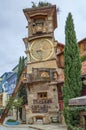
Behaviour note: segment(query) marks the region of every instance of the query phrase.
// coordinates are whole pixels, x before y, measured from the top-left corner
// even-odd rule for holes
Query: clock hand
[[[43,47],[39,49],[42,51],[47,51],[51,49],[49,48],[43,48]]]
[[[43,50],[39,49],[35,51],[37,52],[38,53],[39,53]]]
[[[35,51],[38,53],[40,61],[41,59],[42,61],[42,51],[43,50],[39,49]]]

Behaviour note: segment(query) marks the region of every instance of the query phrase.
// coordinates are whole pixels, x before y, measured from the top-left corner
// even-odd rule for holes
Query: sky
[[[20,55],[21,56],[26,56],[25,52],[25,48],[23,40],[22,40],[23,38],[28,36],[28,32],[26,28],[27,24],[27,21],[24,15],[23,10],[23,9],[28,8],[32,6],[31,2],[34,1],[36,4],[40,1],[38,0],[0,0],[0,76],[5,72],[13,71],[12,70],[18,63]],[[79,41],[84,38],[86,37],[86,0],[81,1],[77,0],[47,0],[47,2],[49,2],[53,4],[56,4],[57,8],[59,8],[60,11],[58,15],[57,13],[58,28],[55,30],[54,35],[56,40],[64,44],[65,42],[65,32],[64,34],[65,28],[65,22],[69,12],[71,12],[73,17],[75,28],[77,39],[77,41]],[[41,0],[44,1],[46,0]]]

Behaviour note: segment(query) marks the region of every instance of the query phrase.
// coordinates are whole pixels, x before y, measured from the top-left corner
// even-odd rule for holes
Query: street
[[[23,125],[9,126],[2,126],[1,124],[0,129],[1,130],[67,130],[67,129],[65,125],[57,124],[51,124],[47,125],[39,124],[36,124],[32,125]]]
[[[29,126],[25,127],[23,126],[21,127],[14,126],[12,127],[13,126],[8,127],[4,126],[0,126],[0,130],[35,130],[32,128],[27,127]]]

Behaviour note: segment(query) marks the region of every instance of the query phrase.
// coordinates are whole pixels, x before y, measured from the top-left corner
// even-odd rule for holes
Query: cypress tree
[[[66,21],[65,30],[65,41],[64,56],[64,75],[65,79],[63,88],[63,92],[64,108],[64,114],[66,121],[67,124],[68,122],[67,117],[69,117],[68,114],[68,112],[66,108],[68,107],[68,103],[69,99],[80,96],[81,94],[82,85],[81,78],[81,62],[80,57],[79,50],[77,42],[76,35],[74,28],[73,19],[72,20],[72,15],[73,14],[69,13]]]
[[[23,99],[21,100],[23,100],[21,105],[23,105],[27,103],[27,94],[26,89],[24,85],[21,85],[20,89],[18,93],[18,97],[21,98]],[[19,81],[20,77],[25,66],[25,62],[24,57],[25,56],[19,58],[18,70],[17,79],[17,81]],[[22,120],[22,108],[19,109],[20,113],[20,117]]]
[[[82,86],[81,79],[81,62],[80,57],[79,50],[76,37],[76,34],[74,30],[74,26],[72,17],[71,13],[69,13],[66,21],[65,32],[65,41],[64,56],[64,64],[65,68],[64,69],[64,73],[65,79],[64,86],[63,90],[66,91],[68,91],[68,95],[65,91],[63,94],[64,94],[64,98],[68,97],[66,98],[68,98],[65,103],[65,100],[64,99],[65,104],[68,104],[68,102],[69,99],[74,97],[80,96],[81,92],[80,94]]]
[[[17,76],[17,82],[18,82],[21,75],[21,56],[19,59],[18,69]]]
[[[19,79],[25,66],[24,57],[25,56],[19,58],[18,70],[17,77],[17,81],[19,81]]]

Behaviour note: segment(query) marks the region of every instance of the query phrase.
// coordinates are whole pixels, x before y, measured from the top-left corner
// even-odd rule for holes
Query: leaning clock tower
[[[23,39],[23,40],[25,44],[25,48],[26,48],[25,52],[27,56],[27,76],[26,74],[27,80],[24,82],[26,82],[26,86],[28,98],[28,103],[26,107],[26,117],[27,123],[34,123],[39,119],[40,119],[44,122],[42,123],[49,123],[53,121],[53,119],[57,119],[57,113],[59,109],[58,104],[58,99],[57,82],[56,68],[57,70],[56,53],[56,47],[57,43],[54,38],[54,30],[56,29],[57,25],[57,17],[56,6],[54,5],[50,6],[47,6],[39,8],[40,7],[34,8],[27,8],[23,10],[23,11],[28,23],[27,30],[28,28],[28,36],[24,38]]]

